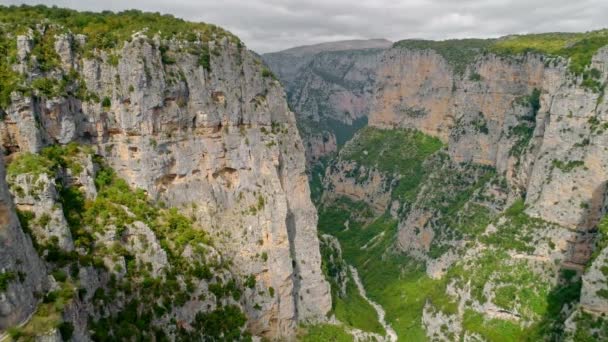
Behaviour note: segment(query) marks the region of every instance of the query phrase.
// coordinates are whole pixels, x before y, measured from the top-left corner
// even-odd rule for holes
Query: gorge
[[[93,13],[40,6],[0,6],[0,144],[4,153],[0,167],[0,340],[73,341],[179,341],[286,340],[317,341],[600,341],[608,339],[608,221],[605,217],[608,164],[608,105],[603,97],[608,77],[608,30],[508,36],[496,39],[428,40],[352,40],[308,46],[259,55],[247,49],[239,38],[216,25],[189,22],[167,15],[134,11]]]

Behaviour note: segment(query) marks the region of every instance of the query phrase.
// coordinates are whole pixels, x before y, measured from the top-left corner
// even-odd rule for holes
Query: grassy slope
[[[396,236],[397,222],[386,215],[372,219],[369,215],[372,211],[363,203],[358,203],[342,198],[333,205],[320,210],[319,228],[322,233],[328,233],[338,237],[342,246],[344,258],[358,269],[369,296],[385,308],[388,321],[401,337],[407,340],[417,340],[424,339],[425,335],[421,325],[421,312],[427,298],[441,306],[454,308],[444,294],[444,285],[442,281],[435,281],[427,277],[421,265],[403,255],[385,252],[392,249]],[[404,180],[399,187],[405,193],[409,191],[415,192],[419,184],[423,161],[443,146],[440,141],[417,132],[404,130],[380,130],[367,127],[360,132],[357,139],[345,147],[343,158],[353,160],[359,164],[369,167],[375,167],[387,173],[399,173],[403,175]],[[360,248],[375,238],[374,243],[364,250]],[[344,223],[349,220],[349,229],[345,232]],[[356,213],[359,218],[353,217],[352,213]]]
[[[316,342],[320,341],[337,342],[351,342],[355,339],[343,329],[345,328],[339,326],[328,324],[320,324],[318,325],[308,326],[302,327],[298,335],[298,340],[302,342]]]
[[[320,212],[319,223],[320,232],[337,236],[341,243],[345,259],[357,268],[370,298],[378,302],[387,312],[387,320],[396,331],[400,338],[411,341],[424,339],[425,335],[421,325],[421,313],[425,302],[428,298],[449,310],[455,309],[444,295],[444,282],[433,280],[427,277],[422,266],[405,256],[386,252],[390,250],[394,242],[397,226],[397,222],[385,216],[380,217],[367,224],[361,221],[354,220],[350,213],[359,211],[364,203],[354,203],[344,198],[333,206],[326,208]],[[360,248],[366,244],[376,236],[375,243],[364,250]],[[344,223],[349,220],[349,230],[344,230]]]
[[[351,277],[348,282],[345,297],[337,297],[334,312],[337,318],[342,322],[352,327],[360,329],[364,331],[376,333],[382,335],[386,334],[383,328],[379,323],[377,314],[374,309],[359,293],[354,282]]]

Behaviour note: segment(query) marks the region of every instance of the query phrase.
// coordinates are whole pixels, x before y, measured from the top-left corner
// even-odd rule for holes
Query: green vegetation
[[[509,321],[496,319],[490,319],[484,318],[484,316],[472,310],[466,310],[463,321],[463,326],[467,331],[479,334],[486,340],[495,342],[522,341],[526,335],[524,330],[517,324]]]
[[[333,156],[327,156],[322,158],[315,163],[313,163],[308,171],[309,175],[309,183],[311,194],[311,198],[313,203],[317,204],[320,202],[323,191],[323,183],[326,169],[330,161]]]
[[[570,71],[576,74],[583,74],[586,68],[591,62],[592,56],[602,47],[608,44],[608,30],[603,30],[593,31],[582,33],[546,33],[508,36],[502,39],[497,40],[490,48],[491,51],[499,54],[520,54],[530,52],[540,53],[551,56],[558,56],[570,58]]]
[[[432,50],[436,52],[444,58],[452,68],[456,74],[463,75],[467,67],[474,62],[476,57],[488,49],[495,41],[491,39],[455,39],[451,40],[438,41],[426,40],[404,40],[394,43],[393,47],[408,49],[423,50]]]
[[[262,77],[266,78],[270,78],[274,80],[277,80],[276,76],[268,68],[264,67],[263,69],[262,67]]]
[[[18,328],[14,327],[9,330],[9,334],[13,340],[22,340],[27,341],[34,340],[37,334],[47,332],[52,329],[63,327],[62,333],[69,333],[66,329],[66,324],[63,324],[62,317],[62,312],[67,304],[71,301],[75,294],[75,289],[72,283],[68,281],[60,283],[60,289],[47,293],[44,297],[41,304],[39,304],[36,311],[30,320],[22,327]]]
[[[596,316],[585,312],[581,310],[575,313],[574,323],[576,323],[576,329],[569,337],[572,341],[583,342],[593,342],[604,341],[608,339],[608,320],[603,316]]]
[[[325,324],[321,324],[317,325],[313,325],[301,327],[298,336],[298,340],[304,342],[316,342],[320,341],[337,342],[353,342],[354,340],[353,336],[347,333],[343,327],[337,325]]]
[[[525,152],[528,147],[534,132],[535,126],[527,122],[523,122],[514,127],[509,130],[508,137],[516,136],[516,142],[512,147],[509,152],[510,156],[515,156],[519,157]]]
[[[517,125],[509,129],[508,138],[512,138],[515,137],[515,142],[510,151],[510,156],[520,157],[526,150],[528,148],[534,132],[536,123],[536,116],[540,108],[540,99],[541,91],[535,87],[529,96],[523,96],[518,99],[517,102],[522,105],[530,108],[529,114],[522,117]]]
[[[417,206],[433,214],[438,218],[431,226],[434,230],[436,242],[431,246],[430,256],[435,257],[442,255],[445,249],[441,241],[450,241],[474,237],[482,233],[494,214],[485,206],[474,203],[474,196],[479,191],[491,180],[495,178],[495,173],[494,169],[473,164],[454,164],[446,154],[440,153],[433,157],[425,164],[424,171],[426,175],[424,191],[417,193]]]
[[[429,156],[437,151],[442,147],[442,143],[436,138],[431,137],[420,132],[412,130],[384,130],[370,127],[366,127],[360,131],[358,137],[354,140],[344,149],[342,158],[356,162],[363,166],[372,167],[376,167],[379,171],[391,174],[413,169],[412,175],[422,167],[422,162]]]
[[[208,262],[206,258],[211,241],[207,234],[190,219],[179,213],[176,208],[164,209],[151,202],[143,190],[134,190],[97,156],[92,155],[92,149],[70,144],[65,146],[53,146],[43,149],[40,154],[21,154],[8,165],[9,179],[20,173],[47,174],[52,178],[68,169],[76,175],[83,170],[80,162],[92,157],[98,171],[94,180],[97,190],[96,199],[87,199],[78,188],[62,185],[60,177],[56,180],[61,202],[77,251],[67,252],[57,246],[57,240],[38,241],[32,236],[40,255],[44,255],[55,280],[66,286],[66,291],[46,294],[49,308],[40,310],[31,326],[12,331],[19,336],[32,336],[51,327],[59,327],[64,336],[72,334],[71,324],[61,321],[63,306],[70,300],[79,267],[94,266],[101,272],[108,272],[109,283],[95,292],[92,303],[97,310],[109,313],[89,322],[93,340],[147,340],[154,336],[163,341],[165,332],[152,325],[153,319],[159,319],[175,307],[182,306],[193,297],[195,283],[203,280],[208,282],[210,291],[215,294],[218,306],[214,311],[198,314],[192,324],[198,328],[192,332],[184,330],[178,324],[173,327],[184,340],[195,340],[201,332],[218,339],[223,336],[233,340],[242,339],[247,340],[249,335],[241,332],[246,319],[243,313],[236,307],[221,305],[223,298],[230,297],[238,301],[243,290],[233,278],[226,281],[214,276],[217,271],[224,272],[229,261],[225,260],[220,264]],[[137,222],[144,223],[153,231],[170,263],[155,276],[151,264],[142,262],[126,239],[132,239],[125,234]],[[48,215],[34,216],[33,212],[18,212],[24,231],[29,232],[32,225],[39,225],[49,220]],[[111,228],[117,236],[114,242],[100,243],[96,236],[108,233]],[[246,286],[255,285],[255,278],[246,280]],[[109,269],[108,260],[115,262],[113,271]],[[186,258],[183,252],[188,246],[191,251]],[[126,264],[125,270],[117,262],[122,259]],[[125,272],[119,279],[114,272]],[[139,240],[147,248],[149,241]]]
[[[196,338],[203,332],[205,340],[216,341],[250,341],[252,337],[247,333],[241,333],[240,328],[244,326],[246,322],[246,317],[237,306],[229,305],[217,309],[208,313],[199,312],[196,316],[193,325],[193,332],[189,334],[191,338]],[[182,338],[184,337],[182,332]]]
[[[379,322],[376,311],[359,293],[353,278],[352,274],[338,252],[331,243],[326,242],[321,244],[322,262],[322,267],[324,274],[330,283],[332,292],[332,310],[338,320],[351,327],[366,331],[384,335],[385,331]]]
[[[481,241],[487,244],[503,250],[512,250],[520,252],[529,253],[534,250],[533,239],[533,234],[535,229],[539,229],[545,227],[548,223],[542,220],[531,217],[524,213],[525,207],[524,203],[521,199],[514,202],[505,212],[503,216],[506,220],[500,227],[500,232],[481,237]]]
[[[584,166],[584,161],[578,160],[571,160],[566,162],[559,160],[553,160],[552,162],[552,166],[557,168],[561,170],[562,172],[566,173],[570,172],[576,168]]]
[[[583,76],[582,85],[595,92],[603,93],[604,85],[599,82],[599,70],[588,69],[593,55],[601,48],[608,45],[608,29],[580,33],[549,33],[506,36],[499,39],[467,39],[438,41],[422,40],[403,40],[395,43],[393,47],[422,50],[433,50],[442,56],[458,75],[463,75],[467,67],[473,63],[477,57],[489,52],[505,56],[509,56],[530,53],[542,54],[549,58],[554,57],[570,58],[569,70],[574,74]],[[472,73],[469,78],[474,81],[480,80],[476,73]]]
[[[8,28],[0,25],[0,108],[5,108],[9,105],[11,100],[10,96],[13,91],[22,90],[20,85],[23,81],[23,76],[13,70],[11,65],[16,61],[17,55],[17,44],[15,39],[9,36],[8,32],[9,32]]]
[[[199,56],[198,62],[199,66],[202,66],[206,71],[210,71],[211,67],[211,56],[210,52],[209,47],[207,44],[203,44],[198,52],[198,56]]]
[[[106,11],[100,13],[90,12],[80,12],[73,10],[54,7],[41,6],[0,6],[0,21],[9,33],[20,33],[42,22],[57,25],[55,35],[68,30],[75,34],[84,34],[87,38],[87,42],[83,50],[87,51],[95,49],[108,49],[119,47],[123,41],[128,41],[133,33],[142,31],[150,38],[157,34],[163,39],[175,38],[192,42],[199,40],[206,42],[226,37],[235,43],[240,43],[237,37],[226,31],[212,24],[189,22],[166,14],[142,12],[137,10],[130,10],[117,13]]]
[[[0,108],[9,107],[11,100],[11,93],[16,92],[29,96],[34,89],[39,96],[54,97],[72,95],[82,100],[100,101],[98,95],[87,92],[85,84],[75,70],[65,71],[62,77],[49,77],[51,71],[57,70],[60,66],[60,59],[55,50],[55,37],[66,33],[81,34],[87,38],[83,47],[75,43],[76,52],[87,58],[93,58],[99,50],[109,50],[121,48],[124,41],[130,41],[133,34],[139,32],[151,39],[158,34],[163,40],[175,38],[192,44],[184,50],[199,57],[199,65],[210,71],[210,59],[209,42],[227,38],[239,46],[243,45],[237,37],[215,25],[189,22],[167,15],[130,10],[117,13],[106,11],[99,13],[78,11],[54,7],[36,6],[0,6]],[[31,28],[32,35],[32,50],[26,58],[29,67],[42,73],[41,77],[35,78],[27,85],[24,76],[13,70],[13,66],[17,63],[17,36],[28,33]],[[177,61],[165,45],[159,47],[163,64],[170,65]],[[108,60],[109,65],[117,66],[120,56],[111,51]],[[103,107],[109,107],[109,103],[104,99]]]
[[[104,97],[101,103],[104,108],[109,108],[111,105],[111,99],[108,97]]]
[[[423,162],[431,155],[436,152],[443,146],[440,140],[414,130],[383,130],[370,127],[366,127],[359,132],[357,138],[352,140],[343,150],[341,158],[348,160],[355,161],[358,165],[376,169],[389,175],[397,177],[398,181],[393,197],[403,199],[407,198],[411,199],[417,193],[417,189],[424,176],[423,170]]]
[[[377,313],[371,305],[359,294],[351,274],[346,289],[346,295],[343,297],[338,296],[335,300],[335,306],[334,311],[336,318],[345,324],[365,331],[377,333],[381,335],[385,335],[385,331],[378,321]]]
[[[563,335],[567,312],[563,311],[564,306],[578,300],[580,292],[580,278],[571,274],[560,276],[559,266],[525,257],[534,252],[539,244],[555,245],[538,233],[558,226],[526,215],[524,200],[515,201],[509,208],[504,208],[505,200],[494,196],[507,190],[506,180],[492,168],[468,163],[456,163],[440,150],[441,145],[425,139],[423,134],[409,131],[384,131],[367,127],[339,154],[342,161],[354,161],[357,166],[345,176],[359,181],[371,167],[380,170],[389,180],[382,184],[387,192],[392,190],[392,199],[401,202],[400,209],[378,214],[363,202],[340,198],[319,203],[319,231],[338,237],[342,247],[343,258],[358,269],[369,296],[385,308],[388,321],[402,340],[426,340],[427,336],[421,321],[423,308],[449,315],[464,314],[463,329],[469,333],[475,333],[488,340],[507,341],[538,340]],[[427,260],[442,256],[448,251],[460,254],[473,247],[481,249],[477,254],[457,258],[440,279],[432,279],[427,276],[424,262],[416,256],[417,250],[410,256],[407,251],[421,243],[424,238],[419,229],[433,230],[429,249],[423,252]],[[421,239],[400,251],[397,247],[397,221],[392,217],[396,214],[402,221],[412,211],[426,219],[410,239]],[[490,319],[476,310],[474,303],[483,304],[489,302],[520,317],[529,326],[502,319]],[[531,124],[540,106],[540,91],[536,90],[521,100],[530,108],[530,114],[521,119],[521,123]],[[464,311],[458,309],[456,299],[446,293],[447,284],[470,293],[472,298],[464,304]],[[411,182],[407,192],[400,192],[398,178],[390,179],[393,174],[408,174]],[[326,262],[326,274],[335,283],[339,268]],[[352,317],[344,315],[339,320],[353,324]],[[444,330],[450,340],[459,338]],[[336,314],[340,302],[336,301],[334,308]],[[556,285],[552,282],[555,277],[560,277]],[[345,300],[357,301],[342,295]],[[329,258],[324,251],[324,261]],[[486,229],[491,222],[493,229]]]
[[[401,339],[408,341],[425,340],[421,319],[422,310],[427,300],[442,311],[455,312],[457,306],[445,294],[445,281],[429,279],[420,264],[402,254],[391,252],[396,236],[397,222],[385,215],[373,220],[362,218],[356,215],[366,208],[363,202],[353,202],[343,198],[320,211],[319,228],[321,232],[336,236],[341,243],[344,259],[357,268],[370,298],[382,305],[386,312],[388,321]],[[349,221],[349,230],[344,230],[344,224]]]
[[[472,298],[483,304],[492,298],[486,298],[483,291],[486,284],[490,282],[496,284],[495,297],[491,300],[496,304],[509,311],[517,311],[527,319],[538,319],[544,315],[548,306],[547,298],[550,291],[550,285],[534,272],[525,260],[511,260],[504,251],[490,251],[481,254],[471,264],[459,265],[451,270],[450,277],[458,279],[462,285],[467,284],[471,287]]]
[[[12,177],[22,174],[28,173],[33,175],[38,176],[42,174],[51,174],[52,169],[56,166],[48,159],[41,155],[32,153],[26,152],[11,162],[7,167],[7,176]]]
[[[0,273],[0,293],[6,291],[10,282],[17,279],[17,274],[14,272],[9,271],[5,271],[5,272]]]
[[[469,79],[470,81],[474,81],[478,82],[482,80],[482,76],[479,74],[475,72],[474,72],[470,74]]]

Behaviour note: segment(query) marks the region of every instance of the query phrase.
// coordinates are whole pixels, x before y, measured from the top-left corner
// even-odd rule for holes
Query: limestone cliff
[[[572,39],[557,53],[531,49],[522,54],[503,47],[524,45],[517,36],[497,40],[427,41],[404,41],[383,52],[377,65],[373,98],[369,111],[369,128],[359,131],[325,170],[323,199],[320,205],[320,230],[339,238],[347,262],[353,263],[379,303],[396,313],[390,322],[401,339],[416,339],[423,333],[429,340],[490,340],[508,330],[514,339],[522,334],[540,339],[550,338],[579,340],[588,326],[596,341],[605,337],[606,288],[604,231],[598,232],[598,223],[605,214],[607,161],[605,136],[607,107],[603,90],[608,81],[608,43],[605,30],[576,35],[541,35],[532,39]],[[397,292],[405,299],[400,305],[392,301]],[[505,328],[484,328],[484,324],[505,324]],[[406,325],[401,319],[414,316],[414,324]],[[359,256],[356,249],[365,250],[365,256]],[[536,307],[530,303],[545,303]],[[399,276],[385,276],[392,272]]]
[[[288,50],[263,55],[262,57],[285,86],[290,106],[296,113],[300,130],[307,148],[306,153],[309,164],[315,162],[320,158],[334,152],[353,136],[354,132],[366,124],[371,105],[377,66],[383,51],[391,45],[389,41],[377,39],[375,40],[347,41],[292,48]]]
[[[5,178],[4,162],[0,160],[0,212],[1,230],[0,239],[0,263],[1,267],[0,280],[0,326],[5,327],[15,325],[27,319],[36,308],[38,300],[35,295],[48,289],[47,271],[44,265],[33,246],[31,239],[21,228]]]
[[[298,322],[322,320],[331,306],[329,288],[323,277],[316,229],[317,215],[310,199],[305,167],[304,149],[297,130],[294,115],[288,108],[283,90],[278,82],[264,73],[261,60],[247,50],[237,38],[213,26],[193,23],[186,35],[151,32],[153,28],[142,25],[138,31],[116,41],[113,47],[97,47],[99,37],[86,33],[73,32],[68,24],[40,21],[20,35],[3,31],[3,39],[17,45],[7,65],[19,81],[2,111],[3,119],[0,123],[0,139],[7,154],[18,159],[28,153],[47,153],[45,147],[73,142],[89,147],[133,189],[140,189],[153,201],[170,208],[176,208],[209,235],[237,284],[247,289],[237,303],[247,315],[249,332],[270,338],[291,337]],[[27,194],[13,193],[21,209],[32,213],[39,223],[41,215],[49,215],[37,234],[36,227],[31,231],[39,241],[58,241],[58,247],[68,252],[74,250],[74,242],[62,213],[57,188],[71,188],[73,181],[92,200],[97,199],[95,175],[100,163],[89,160],[83,176],[62,177],[65,168],[34,177],[25,173],[11,178],[14,189],[25,189],[28,185],[44,193],[32,201]],[[2,268],[10,270],[18,260],[32,264],[37,260],[24,246],[27,241],[15,222],[10,202],[5,200],[8,241],[19,251],[2,251]],[[5,329],[34,311],[36,302],[22,289],[19,300],[11,309],[3,310],[0,328]],[[128,252],[145,258],[156,274],[167,260],[157,244],[157,254],[138,249]],[[150,241],[140,247],[154,246],[153,239],[161,237],[143,221],[126,228],[131,234],[148,236]],[[181,319],[189,325],[198,311],[207,312],[206,304],[194,301],[182,309]],[[85,336],[87,318],[73,321]],[[109,14],[108,21],[134,13]],[[25,288],[45,283],[28,279]],[[246,286],[242,277],[252,277]],[[174,25],[191,25],[178,20]]]

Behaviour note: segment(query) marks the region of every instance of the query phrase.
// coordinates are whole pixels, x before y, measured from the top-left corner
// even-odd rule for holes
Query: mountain
[[[284,51],[262,55],[262,57],[281,82],[285,85],[289,104],[298,117],[298,125],[307,150],[306,154],[309,165],[316,163],[321,158],[334,152],[353,136],[354,132],[366,124],[372,101],[376,71],[382,53],[393,43],[382,39],[345,41],[293,48]]]
[[[608,105],[603,96],[608,78],[608,30],[580,33],[555,33],[509,36],[497,39],[473,39],[438,41],[405,40],[377,53],[374,67],[370,68],[369,123],[337,152],[311,171],[311,187],[318,190],[319,231],[322,235],[322,253],[332,288],[334,313],[347,337],[359,330],[391,340],[391,328],[402,341],[514,341],[531,340],[600,341],[608,338],[608,298],[606,193]],[[292,90],[295,95],[311,91],[311,83],[301,83],[301,88]],[[321,112],[330,114],[337,104],[322,99],[319,105],[332,108]],[[301,97],[289,97],[290,104],[296,111]],[[307,72],[316,73],[315,62],[309,63]],[[336,333],[331,326],[320,333]],[[356,288],[360,277],[364,293]]]
[[[322,341],[604,341],[608,339],[608,297],[607,136],[608,30],[508,36],[496,39],[352,41],[297,48],[261,57],[247,49],[238,37],[214,25],[188,22],[166,15],[136,11],[92,13],[40,6],[0,7],[0,175],[0,340],[79,341],[149,340],[154,341],[285,340]]]
[[[393,43],[385,39],[368,39],[366,40],[351,40],[331,42],[295,47],[281,51],[263,54],[262,57],[277,75],[284,83],[287,89],[290,89],[291,83],[297,79],[297,74],[299,70],[310,62],[317,54],[325,52],[333,52],[357,50],[378,49],[385,49],[390,47]]]
[[[4,222],[0,242],[0,329],[16,339],[73,340],[153,340],[250,339],[251,335],[274,339],[294,337],[298,324],[323,320],[331,305],[329,287],[321,270],[316,211],[310,200],[303,147],[293,114],[288,108],[282,86],[268,74],[260,58],[248,51],[237,37],[214,25],[187,22],[170,16],[135,11],[92,13],[40,6],[0,7],[0,139],[7,166],[0,168],[0,222]]]

